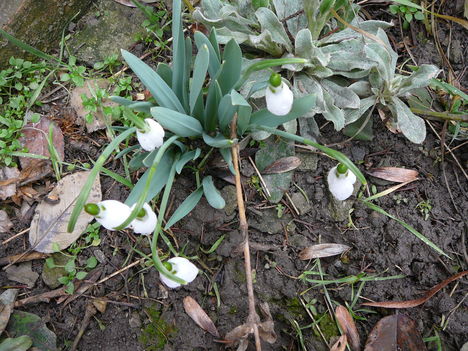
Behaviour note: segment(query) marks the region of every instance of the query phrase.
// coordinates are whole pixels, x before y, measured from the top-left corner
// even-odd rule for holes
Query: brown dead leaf
[[[15,255],[0,258],[0,266],[3,266],[20,262],[25,262],[38,259],[42,259],[47,257],[50,255],[46,254],[37,252],[26,252],[26,253]]]
[[[61,130],[57,125],[52,123],[48,118],[42,117],[38,123],[29,123],[24,126],[22,130],[23,136],[19,139],[23,147],[27,148],[29,153],[49,157],[48,140],[49,130],[51,123],[53,126],[53,144],[61,160],[64,160],[64,138]],[[26,157],[21,157],[20,162],[22,169],[28,168],[31,163],[39,161],[37,159]]]
[[[89,175],[90,171],[81,171],[66,176],[59,181],[53,190],[49,193],[48,197],[56,198],[60,199],[58,203],[50,203],[50,200],[45,199],[36,207],[35,214],[31,223],[29,234],[29,241],[33,250],[46,253],[51,253],[56,250],[55,246],[62,250],[71,245],[85,230],[89,222],[93,220],[92,216],[83,211],[79,216],[74,231],[68,234],[67,227],[74,204]],[[102,196],[99,177],[97,177],[92,187],[87,201],[95,203],[100,201]]]
[[[262,172],[262,174],[278,174],[283,173],[294,170],[295,169],[300,166],[301,162],[301,161],[298,157],[294,156],[289,156],[287,157],[281,158],[277,160],[265,168]]]
[[[52,170],[50,161],[41,159],[32,159],[28,164],[26,168],[23,168],[18,179],[18,183],[21,187],[26,184],[34,182],[41,179],[50,174]]]
[[[299,254],[299,258],[302,260],[307,260],[317,258],[328,257],[342,254],[344,252],[350,249],[350,247],[346,245],[340,244],[330,243],[325,244],[319,244],[308,247],[302,250]]]
[[[418,306],[424,303],[430,299],[435,294],[446,286],[453,281],[458,279],[468,274],[468,271],[463,271],[447,279],[435,286],[424,294],[424,296],[418,299],[403,301],[398,301],[376,302],[366,302],[362,305],[374,307],[393,308],[401,309],[404,308],[410,308]]]
[[[94,306],[100,313],[104,313],[106,311],[107,303],[107,299],[103,298],[97,298],[92,301],[92,302]]]
[[[380,167],[376,168],[370,169],[367,173],[372,176],[381,179],[393,182],[401,183],[406,182],[410,182],[416,180],[418,176],[418,172],[414,170],[407,169],[396,167]]]
[[[358,351],[360,350],[360,337],[353,319],[348,310],[344,306],[338,305],[335,311],[335,316],[338,323],[341,329],[346,336],[346,338],[350,345],[353,350]]]
[[[31,261],[10,266],[5,269],[8,279],[14,281],[25,284],[30,288],[34,287],[35,283],[39,276],[39,274],[33,271]]]
[[[396,134],[400,132],[397,127],[393,120],[391,112],[387,109],[385,110],[377,108],[378,112],[378,113],[381,119],[391,133]]]
[[[0,200],[4,200],[16,194],[16,184],[20,173],[17,168],[4,167],[0,169]]]
[[[265,319],[264,322],[258,324],[258,329],[261,339],[271,344],[275,343],[277,339],[277,336],[274,330],[274,322],[270,312],[269,305],[266,303],[260,303],[259,307],[261,312]]]
[[[120,4],[128,7],[132,7],[133,8],[137,6],[130,0],[113,0],[116,2]],[[160,0],[138,0],[140,1],[147,4],[152,3],[159,1]]]
[[[19,289],[8,289],[0,295],[0,334],[2,334],[7,325],[15,303],[16,297]]]
[[[229,343],[233,343],[241,340],[245,340],[249,335],[249,334],[253,333],[253,327],[251,323],[246,323],[236,327],[232,330],[226,334],[225,338]]]
[[[374,327],[368,337],[364,351],[393,351],[397,350],[406,351],[425,351],[426,347],[420,334],[415,322],[404,314],[398,314],[382,318]]]
[[[79,125],[85,125],[88,132],[89,133],[106,128],[105,118],[103,114],[99,111],[92,113],[93,119],[91,123],[86,123],[86,115],[90,112],[83,107],[82,94],[90,98],[93,96],[93,91],[100,89],[106,89],[110,85],[110,81],[103,79],[90,79],[85,81],[84,85],[81,87],[77,87],[72,90],[70,97],[70,106],[75,110],[77,117],[76,123]],[[110,100],[105,100],[102,105],[105,107],[110,107],[117,106],[118,104]]]
[[[346,351],[347,339],[346,335],[342,335],[338,340],[332,347],[330,350],[331,351]]]
[[[3,210],[0,210],[0,233],[5,233],[9,232],[9,231],[13,225],[13,224],[10,220],[7,213]]]
[[[220,336],[218,331],[215,326],[213,322],[207,314],[193,298],[189,296],[184,298],[183,303],[185,311],[199,327],[210,333],[212,335],[216,337]]]

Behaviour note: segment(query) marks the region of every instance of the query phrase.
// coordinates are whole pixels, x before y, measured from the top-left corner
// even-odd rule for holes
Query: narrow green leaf
[[[215,186],[213,180],[211,176],[207,176],[205,177],[204,177],[202,182],[204,194],[208,202],[212,207],[217,209],[221,209],[225,207],[225,201],[222,197],[220,193]]]
[[[218,118],[218,123],[220,128],[223,132],[227,132],[229,130],[232,119],[237,109],[232,103],[231,94],[226,94],[228,95],[223,96],[218,106],[218,110],[217,114]]]
[[[148,202],[158,195],[165,185],[167,181],[170,170],[170,168],[174,158],[172,152],[166,152],[162,158],[158,166],[154,175],[150,181],[149,190],[145,202]],[[138,201],[140,194],[144,191],[151,169],[147,169],[135,185],[124,203],[130,206],[134,204]]]
[[[202,33],[197,31],[194,35],[195,42],[198,49],[199,50],[201,49],[202,45],[206,44],[208,48],[210,54],[208,71],[212,79],[213,78],[217,76],[220,66],[220,61],[216,52],[208,38]]]
[[[83,207],[87,200],[93,184],[96,177],[99,173],[105,162],[112,152],[113,152],[120,142],[124,140],[137,130],[133,127],[128,129],[112,140],[112,142],[107,146],[99,157],[90,173],[86,182],[77,199],[70,218],[67,229],[69,233],[73,232],[79,215],[82,211]]]
[[[198,120],[194,118],[183,113],[180,113],[164,107],[152,107],[151,112],[152,116],[165,128],[178,135],[178,136],[185,137],[199,136],[202,134],[203,130],[202,126]]]
[[[156,70],[156,72],[166,83],[169,87],[172,87],[172,79],[173,73],[171,68],[168,64],[164,63],[158,63]]]
[[[387,216],[392,219],[399,223],[406,229],[427,245],[436,251],[440,254],[445,256],[450,259],[453,259],[449,256],[435,244],[411,226],[405,222],[390,214],[380,207],[372,203],[367,201],[362,202],[371,209],[377,212]]]
[[[185,41],[182,29],[182,25],[181,12],[182,14],[181,1],[179,0],[175,0],[173,3],[173,15],[172,24],[173,46],[173,61],[172,65],[173,69],[172,80],[172,88],[176,95],[179,99],[179,101],[183,102],[183,87],[185,79],[184,77],[185,71],[186,59],[187,61],[185,46]]]
[[[4,30],[0,28],[0,35],[4,37],[13,44],[18,47],[30,53],[31,54],[36,56],[45,60],[53,61],[59,64],[64,65],[62,62],[55,57],[47,54],[35,48],[16,38]]]
[[[367,185],[367,181],[364,176],[361,172],[351,160],[346,156],[340,152],[327,147],[317,143],[311,140],[289,133],[275,129],[270,127],[257,125],[251,125],[250,127],[251,131],[255,131],[262,130],[281,137],[308,145],[312,146],[318,149],[326,154],[332,158],[347,166],[356,176],[360,180],[363,185]]]
[[[203,139],[207,145],[217,148],[230,148],[237,140],[228,139],[221,134],[217,134],[215,137],[211,137],[211,136],[205,133],[203,133]]]
[[[200,187],[189,195],[174,212],[168,221],[165,227],[165,231],[171,227],[176,223],[183,218],[193,210],[200,200],[203,194],[203,189],[204,188]]]
[[[240,47],[234,39],[231,39],[227,44],[224,49],[223,56],[223,65],[218,79],[221,89],[223,95],[228,93],[234,86],[240,78],[242,62],[242,53]]]
[[[148,114],[149,116],[151,107],[154,107],[154,104],[150,102],[146,101],[139,101],[128,105],[127,107],[132,110],[139,112],[143,112]]]
[[[238,118],[237,121],[237,130],[240,135],[243,135],[245,131],[250,123],[252,112],[252,108],[250,105],[241,94],[234,90],[232,90],[231,95],[232,102],[233,106],[237,107]]]
[[[221,60],[221,58],[219,46],[217,39],[217,37],[216,28],[213,26],[210,31],[209,38],[210,43],[211,43],[214,50],[216,54],[219,61]]]
[[[307,95],[300,98],[294,100],[293,106],[290,112],[286,115],[282,116],[278,116],[273,114],[266,109],[260,110],[251,115],[250,124],[260,125],[268,127],[276,127],[291,120],[295,119],[304,115],[312,109],[315,105],[315,95]]]
[[[236,172],[235,171],[232,160],[232,156],[231,149],[225,148],[221,148],[223,149],[219,149],[221,155],[228,165],[229,169],[234,176]]]
[[[216,130],[217,120],[217,114],[218,108],[222,95],[221,89],[219,84],[217,80],[212,80],[209,87],[206,101],[205,110],[205,117],[204,124],[205,130],[212,131]]]
[[[180,174],[182,170],[187,163],[196,159],[200,156],[201,152],[201,149],[197,148],[198,149],[194,150],[184,153],[179,160],[176,165],[176,171],[179,175]]]
[[[200,249],[203,253],[207,254],[211,254],[211,253],[215,252],[215,251],[219,246],[221,244],[225,237],[225,235],[222,235],[221,237],[217,239],[215,243],[212,245],[210,249],[206,250],[200,247]]]
[[[190,112],[192,113],[202,90],[208,68],[209,62],[209,51],[207,46],[204,43],[199,50],[195,59],[194,66],[192,81],[190,89],[190,99],[189,97],[190,105]]]
[[[149,66],[137,57],[130,53],[122,49],[122,55],[129,66],[140,79],[142,82],[150,92],[160,106],[184,113],[185,111],[177,96],[162,78]]]

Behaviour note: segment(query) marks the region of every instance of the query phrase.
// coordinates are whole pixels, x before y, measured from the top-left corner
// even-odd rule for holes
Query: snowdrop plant
[[[328,174],[327,179],[329,190],[334,197],[339,201],[343,201],[349,198],[353,193],[354,189],[354,185],[356,181],[356,175],[351,171],[344,165],[341,163],[331,169]]]
[[[136,132],[138,141],[143,150],[148,151],[152,151],[155,149],[160,147],[163,143],[165,133],[163,127],[157,122],[154,119],[148,118],[145,121],[145,128],[141,130],[138,128]]]
[[[187,259],[182,257],[174,257],[163,263],[167,270],[177,277],[183,280],[188,283],[192,282],[197,276],[199,271],[197,267],[191,262]],[[167,277],[163,274],[160,274],[160,278],[163,283],[168,287],[172,289],[177,288],[181,286],[181,284]]]
[[[121,51],[124,59],[152,96],[149,100],[136,102],[120,97],[113,97],[113,100],[125,106],[124,115],[134,122],[135,127],[124,128],[105,149],[95,164],[73,210],[67,230],[73,231],[77,217],[84,205],[95,178],[106,160],[121,142],[137,134],[141,147],[130,146],[118,154],[117,158],[125,154],[134,155],[129,164],[134,169],[147,168],[134,186],[125,202],[130,207],[130,215],[114,229],[120,230],[129,226],[138,227],[135,221],[146,203],[159,196],[159,211],[151,240],[152,261],[162,275],[179,284],[187,284],[186,277],[179,277],[161,262],[158,251],[158,237],[164,236],[163,229],[168,229],[188,214],[204,196],[212,207],[219,209],[224,207],[225,201],[215,186],[213,178],[205,173],[206,163],[215,152],[219,152],[231,171],[234,172],[231,149],[239,140],[252,134],[261,131],[313,146],[346,165],[365,183],[365,177],[346,156],[312,141],[278,129],[282,125],[308,113],[314,106],[314,95],[306,95],[293,100],[288,87],[280,77],[275,78],[273,86],[276,90],[280,85],[283,95],[287,95],[287,108],[283,108],[280,115],[272,113],[267,108],[254,111],[248,100],[239,92],[253,73],[287,64],[307,64],[310,60],[298,57],[260,60],[246,67],[242,68],[242,52],[236,40],[229,40],[223,48],[218,44],[216,30],[212,29],[208,37],[199,31],[193,34],[197,54],[194,54],[192,39],[183,37],[181,15],[181,0],[174,0],[172,25],[173,43],[173,57],[170,65],[161,63],[154,69],[129,52]],[[174,179],[184,168],[193,172],[195,180],[195,189],[168,218],[165,226],[162,225]],[[149,137],[153,124],[150,120],[159,123],[167,136],[159,146],[162,136],[161,131],[155,133],[156,138],[149,138],[152,142],[151,149],[138,135],[138,130]],[[166,244],[170,241],[165,237]]]
[[[269,80],[269,84],[267,88],[266,87],[265,97],[267,109],[273,114],[279,116],[283,116],[287,114],[291,111],[294,99],[293,94],[287,85],[282,79],[280,74],[276,73],[272,73]]]
[[[144,203],[143,208],[139,212],[136,217],[131,223],[130,226],[134,232],[138,234],[147,235],[152,234],[156,227],[157,221],[157,216],[151,208],[148,203]],[[135,206],[134,204],[131,208],[132,211]]]

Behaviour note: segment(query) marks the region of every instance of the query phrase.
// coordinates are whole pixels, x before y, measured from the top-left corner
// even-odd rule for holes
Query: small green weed
[[[425,20],[425,16],[422,11],[421,11],[416,8],[410,6],[400,5],[398,5],[394,4],[389,6],[389,9],[392,14],[401,16],[403,19],[403,23],[402,25],[405,30],[408,29],[413,19],[421,21]]]
[[[424,201],[422,201],[417,204],[416,207],[419,211],[425,220],[428,220],[430,213],[433,207],[429,199]]]

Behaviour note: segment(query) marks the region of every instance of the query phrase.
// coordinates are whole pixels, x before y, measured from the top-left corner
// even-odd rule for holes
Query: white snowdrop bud
[[[273,114],[280,116],[286,115],[291,111],[294,99],[293,94],[289,88],[282,80],[280,75],[274,72],[271,76],[269,81],[270,83],[266,90],[265,94],[267,109]]]
[[[152,151],[155,149],[160,147],[163,143],[165,132],[161,125],[153,119],[148,118],[144,120],[148,127],[148,130],[144,131],[137,130],[137,138],[142,148],[147,151]]]
[[[119,201],[115,200],[106,200],[100,202],[96,204],[90,203],[86,204],[84,208],[86,212],[94,216],[97,222],[98,222],[108,230],[113,230],[124,222],[130,215],[131,211],[130,207]]]
[[[157,220],[157,216],[151,208],[146,202],[141,211],[142,217],[138,216],[131,222],[130,226],[134,232],[139,234],[146,235],[153,233],[156,226]],[[135,205],[133,205],[131,209],[132,210],[134,209]]]
[[[170,264],[170,272],[179,278],[187,282],[187,284],[191,282],[195,279],[198,274],[198,268],[192,263],[188,259],[181,257],[174,257],[165,262]],[[174,281],[160,273],[160,280],[168,287],[173,289],[178,287],[182,285]]]
[[[333,196],[338,200],[343,201],[350,197],[354,190],[354,183],[356,182],[356,178],[355,174],[351,171],[343,164],[339,164],[331,169],[328,174],[327,178],[329,189]]]

